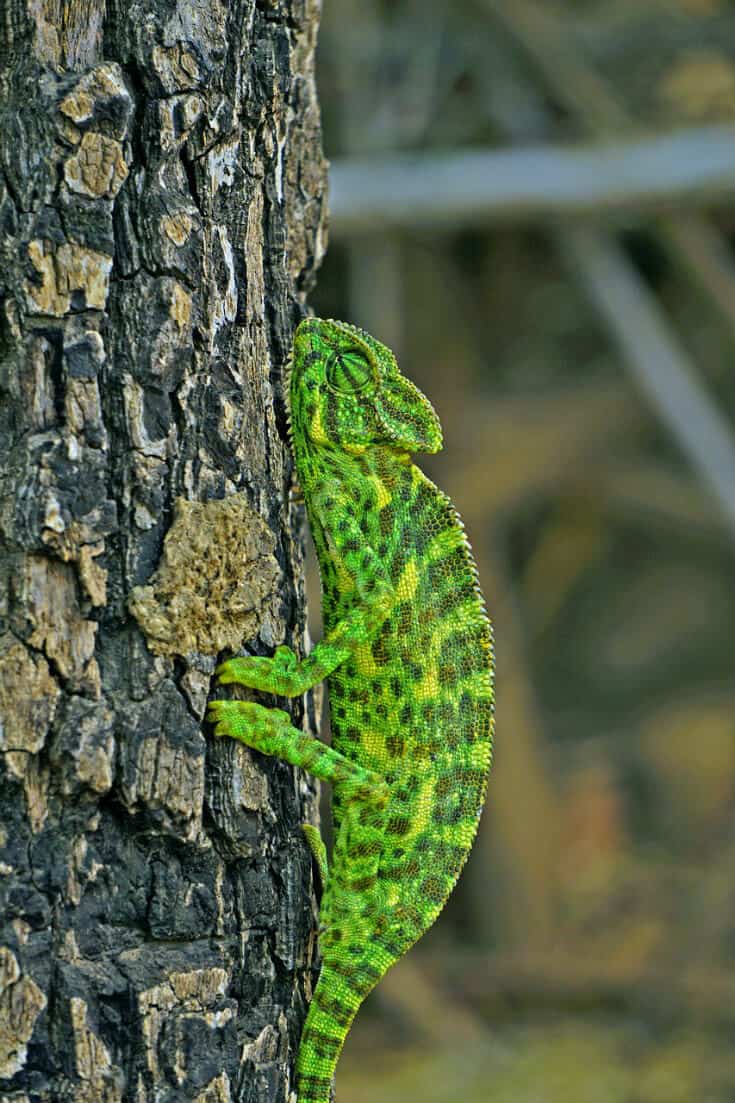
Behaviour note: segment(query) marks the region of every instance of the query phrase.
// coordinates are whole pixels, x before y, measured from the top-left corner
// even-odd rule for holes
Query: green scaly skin
[[[410,461],[411,452],[438,452],[442,430],[428,400],[399,373],[393,353],[365,332],[347,324],[311,318],[296,330],[290,385],[292,447],[320,564],[325,637],[302,662],[286,647],[277,648],[274,658],[233,658],[218,668],[219,679],[269,693],[296,697],[327,677],[333,737],[331,749],[292,726],[287,713],[251,702],[213,701],[209,709],[217,731],[304,769],[334,786],[335,847],[327,875],[325,850],[314,828],[306,835],[325,879],[320,915],[322,971],[305,1024],[297,1062],[299,1103],[328,1103],[336,1062],[357,1009],[375,984],[435,920],[453,888],[476,834],[491,757],[493,716],[493,659],[491,630],[461,520],[449,500]]]

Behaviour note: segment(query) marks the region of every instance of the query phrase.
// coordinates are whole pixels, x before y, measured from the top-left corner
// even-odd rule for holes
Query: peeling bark
[[[282,641],[303,648],[302,512],[293,502],[281,379],[294,325],[322,250],[324,173],[313,70],[318,0],[183,0],[22,0],[6,5],[0,55],[0,942],[0,1101],[285,1101],[313,963],[312,863],[298,824],[315,816],[315,793],[308,780],[231,742],[215,742],[202,722],[217,652],[242,646],[264,654]],[[295,703],[295,722],[314,724],[313,710]]]

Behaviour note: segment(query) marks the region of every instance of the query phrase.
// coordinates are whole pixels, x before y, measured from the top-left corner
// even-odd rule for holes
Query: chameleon
[[[476,834],[491,762],[494,707],[492,631],[463,523],[451,502],[411,460],[412,453],[437,453],[442,447],[441,423],[428,399],[399,370],[393,352],[365,331],[344,322],[307,317],[298,324],[286,377],[290,443],[316,549],[322,586],[323,638],[302,661],[284,644],[271,657],[233,657],[216,668],[219,680],[277,696],[296,697],[327,678],[332,747],[293,726],[289,713],[248,700],[212,700],[207,714],[216,731],[305,770],[333,787],[334,848],[329,862],[317,828],[303,826],[323,882],[318,922],[322,967],[302,1032],[296,1065],[298,1103],[329,1103],[337,1060],[358,1008],[384,974],[434,922],[455,885]]]

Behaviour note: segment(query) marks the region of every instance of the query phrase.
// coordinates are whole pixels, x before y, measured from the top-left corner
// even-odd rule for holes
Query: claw
[[[208,703],[205,720],[215,726],[215,735],[227,734],[227,722],[226,718],[229,706],[234,703],[226,700],[214,700]]]
[[[215,670],[215,675],[221,683],[226,684],[230,683],[236,680],[236,672],[239,665],[242,669],[243,659],[230,659],[218,665]]]

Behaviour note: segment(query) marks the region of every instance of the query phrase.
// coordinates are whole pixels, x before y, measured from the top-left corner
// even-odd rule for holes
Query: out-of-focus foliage
[[[506,1103],[722,1103],[735,1097],[735,876],[735,549],[731,532],[656,408],[643,397],[564,252],[564,227],[418,231],[333,242],[312,304],[320,314],[349,318],[393,345],[406,372],[432,397],[445,427],[445,452],[424,467],[451,494],[467,523],[496,630],[498,659],[498,751],[481,836],[461,885],[437,928],[384,982],[353,1029],[340,1071],[341,1098]],[[328,156],[603,137],[735,119],[735,5],[717,0],[626,0],[616,3],[472,0],[326,1],[319,63]],[[701,224],[661,211],[610,225],[735,434],[733,213],[724,209]]]

